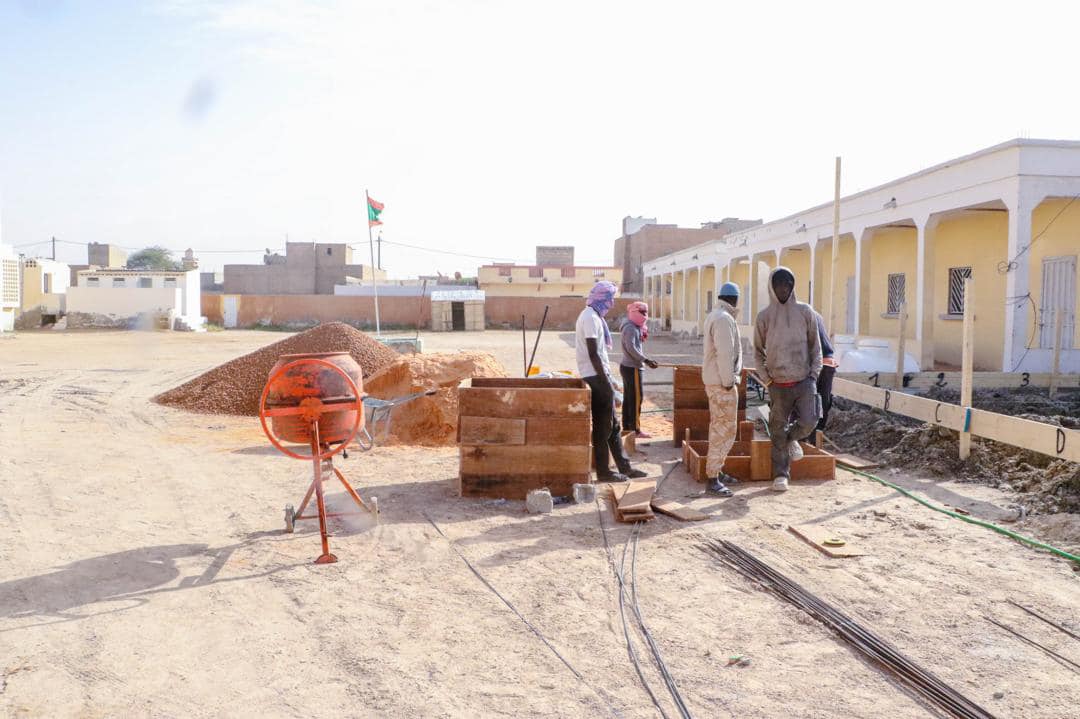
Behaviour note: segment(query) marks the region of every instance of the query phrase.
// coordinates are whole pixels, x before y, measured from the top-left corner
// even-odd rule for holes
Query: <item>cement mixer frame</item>
[[[263,430],[274,446],[289,457],[312,461],[313,478],[300,504],[299,512],[289,505],[285,509],[286,532],[293,532],[296,520],[319,519],[322,548],[322,554],[315,560],[316,564],[334,563],[338,558],[329,551],[327,518],[363,514],[361,510],[334,512],[326,512],[323,486],[324,476],[331,473],[340,481],[347,493],[359,508],[373,515],[377,523],[379,515],[377,497],[371,497],[370,505],[363,500],[341,472],[333,464],[334,455],[345,452],[347,446],[360,431],[364,417],[363,396],[350,376],[338,366],[321,358],[309,357],[287,362],[271,374],[260,398],[259,415]],[[352,394],[346,396],[323,397],[305,396],[295,406],[267,407],[267,399],[270,392],[291,371],[313,365],[339,374]],[[310,425],[310,454],[297,453],[285,447],[272,430],[267,418],[298,416]],[[333,448],[320,437],[320,422],[323,415],[354,411],[356,417],[346,436],[333,442],[337,447]],[[318,513],[303,515],[314,493]]]

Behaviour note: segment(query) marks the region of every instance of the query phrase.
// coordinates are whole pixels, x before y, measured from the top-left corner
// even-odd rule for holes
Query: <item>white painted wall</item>
[[[171,291],[175,289],[180,291],[180,301],[175,308],[176,314],[195,321],[201,316],[201,285],[200,274],[198,270],[183,272],[151,272],[141,273],[133,271],[86,270],[78,272],[78,287],[90,289],[117,291],[123,293],[134,289]],[[150,288],[139,288],[140,280],[150,279]],[[83,311],[72,308],[69,301],[68,311]],[[97,280],[97,285],[93,287],[92,278]]]
[[[124,318],[135,317],[144,312],[160,312],[165,313],[171,310],[177,314],[182,314],[181,309],[183,305],[182,290],[165,288],[146,288],[126,287],[122,288],[77,286],[69,288],[67,294],[67,312],[72,313],[82,313],[103,315],[115,318]]]

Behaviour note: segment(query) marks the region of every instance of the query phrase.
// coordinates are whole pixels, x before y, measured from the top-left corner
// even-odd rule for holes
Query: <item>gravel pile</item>
[[[344,323],[334,322],[324,324],[267,346],[214,368],[198,377],[155,397],[154,402],[195,412],[254,416],[258,414],[258,403],[271,369],[281,355],[288,354],[348,351],[361,366],[365,380],[398,360],[397,353],[365,334]]]

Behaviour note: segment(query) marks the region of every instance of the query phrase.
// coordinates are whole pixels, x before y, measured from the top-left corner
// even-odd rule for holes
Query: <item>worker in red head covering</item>
[[[637,301],[629,304],[627,308],[627,316],[622,320],[621,329],[622,357],[620,361],[620,371],[624,388],[624,398],[622,406],[623,429],[636,432],[636,437],[645,439],[652,437],[641,428],[640,417],[643,397],[642,390],[642,372],[644,367],[656,368],[658,364],[644,354],[642,343],[648,338],[648,306],[645,302]]]

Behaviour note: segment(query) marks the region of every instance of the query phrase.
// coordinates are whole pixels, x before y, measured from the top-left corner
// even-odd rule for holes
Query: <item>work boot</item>
[[[729,497],[733,496],[732,490],[727,487],[720,477],[727,476],[723,475],[709,479],[707,486],[707,493],[714,494],[724,497]]]
[[[597,482],[625,482],[630,479],[626,475],[619,472],[599,474],[597,474]]]
[[[790,460],[795,461],[804,458],[804,452],[798,440],[790,442],[788,448]]]
[[[628,478],[633,479],[638,479],[647,477],[648,473],[642,470],[629,468],[623,472]]]
[[[788,485],[789,479],[785,476],[778,476],[774,479],[772,487],[773,491],[780,492],[786,492],[788,489]]]

